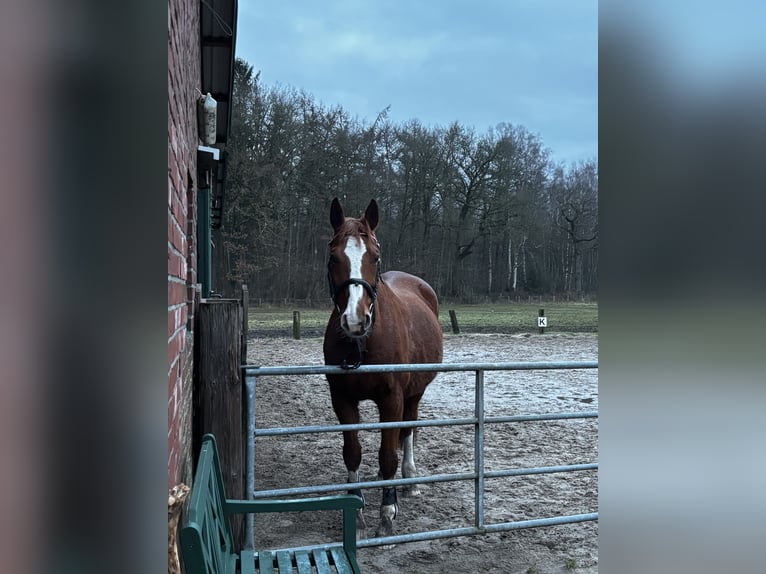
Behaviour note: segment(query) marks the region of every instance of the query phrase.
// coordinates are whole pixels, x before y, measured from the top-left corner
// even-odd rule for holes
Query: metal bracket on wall
[[[206,171],[214,169],[215,162],[219,161],[220,157],[220,149],[213,147],[199,145],[197,149],[197,170],[199,175]]]

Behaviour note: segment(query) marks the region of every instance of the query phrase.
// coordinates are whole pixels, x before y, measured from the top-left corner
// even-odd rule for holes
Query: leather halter
[[[370,331],[374,327],[376,318],[375,305],[377,298],[377,292],[380,280],[381,270],[380,260],[378,260],[375,284],[373,285],[361,278],[350,278],[338,285],[334,283],[329,262],[327,275],[331,299],[337,310],[340,316],[341,311],[337,301],[338,295],[345,289],[352,285],[359,285],[367,292],[371,299],[369,310],[371,317]],[[350,365],[346,358],[340,366],[345,369],[355,369],[361,366],[366,350],[362,345],[362,338],[355,338],[358,356],[357,362]]]

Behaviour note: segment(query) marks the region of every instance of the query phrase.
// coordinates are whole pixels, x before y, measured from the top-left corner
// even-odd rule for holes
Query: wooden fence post
[[[301,339],[300,322],[300,311],[293,311],[293,338],[297,340]]]
[[[454,334],[458,334],[461,332],[460,331],[455,311],[453,310],[449,310],[450,321],[451,323],[452,329]]]
[[[247,362],[247,341],[249,330],[249,293],[247,284],[241,284],[241,297],[242,313],[243,317],[241,335],[241,361],[243,365]],[[242,384],[244,389],[244,375],[242,375]]]
[[[246,361],[242,356],[243,310],[242,301],[238,299],[203,299],[199,308],[199,328],[195,335],[198,346],[198,372],[197,428],[200,436],[212,432],[216,437],[221,461],[225,491],[230,498],[245,499],[245,470],[244,466],[245,438],[242,413],[244,409],[240,365]],[[234,517],[231,522],[235,543],[241,544],[244,539],[244,517]]]

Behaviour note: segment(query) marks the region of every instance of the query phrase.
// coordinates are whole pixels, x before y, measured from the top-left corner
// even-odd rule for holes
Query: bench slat
[[[289,552],[284,550],[276,552],[278,567],[278,571],[282,574],[291,574],[293,570],[291,557]]]
[[[274,574],[274,569],[273,565],[274,559],[272,552],[268,551],[262,551],[258,553],[259,570],[260,574]]]
[[[330,549],[334,562],[336,568],[339,574],[354,574],[354,571],[350,563],[346,554],[342,549],[334,547]]]
[[[320,574],[332,574],[332,570],[327,554],[326,550],[319,549],[315,549],[313,552],[314,560],[316,567],[317,572]]]
[[[240,557],[240,570],[241,574],[256,574],[255,561],[255,552],[252,550],[243,550]]]
[[[311,562],[309,553],[306,551],[295,551],[295,560],[298,571],[298,574],[313,574]]]

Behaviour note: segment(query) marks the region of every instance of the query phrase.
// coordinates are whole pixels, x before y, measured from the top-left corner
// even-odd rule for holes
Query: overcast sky
[[[392,0],[371,2],[360,0],[287,0],[281,1],[239,0],[236,54],[260,71],[264,85],[285,85],[304,90],[327,106],[339,105],[362,120],[373,121],[379,112],[390,105],[389,118],[398,124],[414,118],[429,126],[447,126],[454,121],[483,133],[502,122],[520,125],[539,135],[554,160],[567,164],[597,158],[597,54],[598,4],[596,0],[421,0]]]

